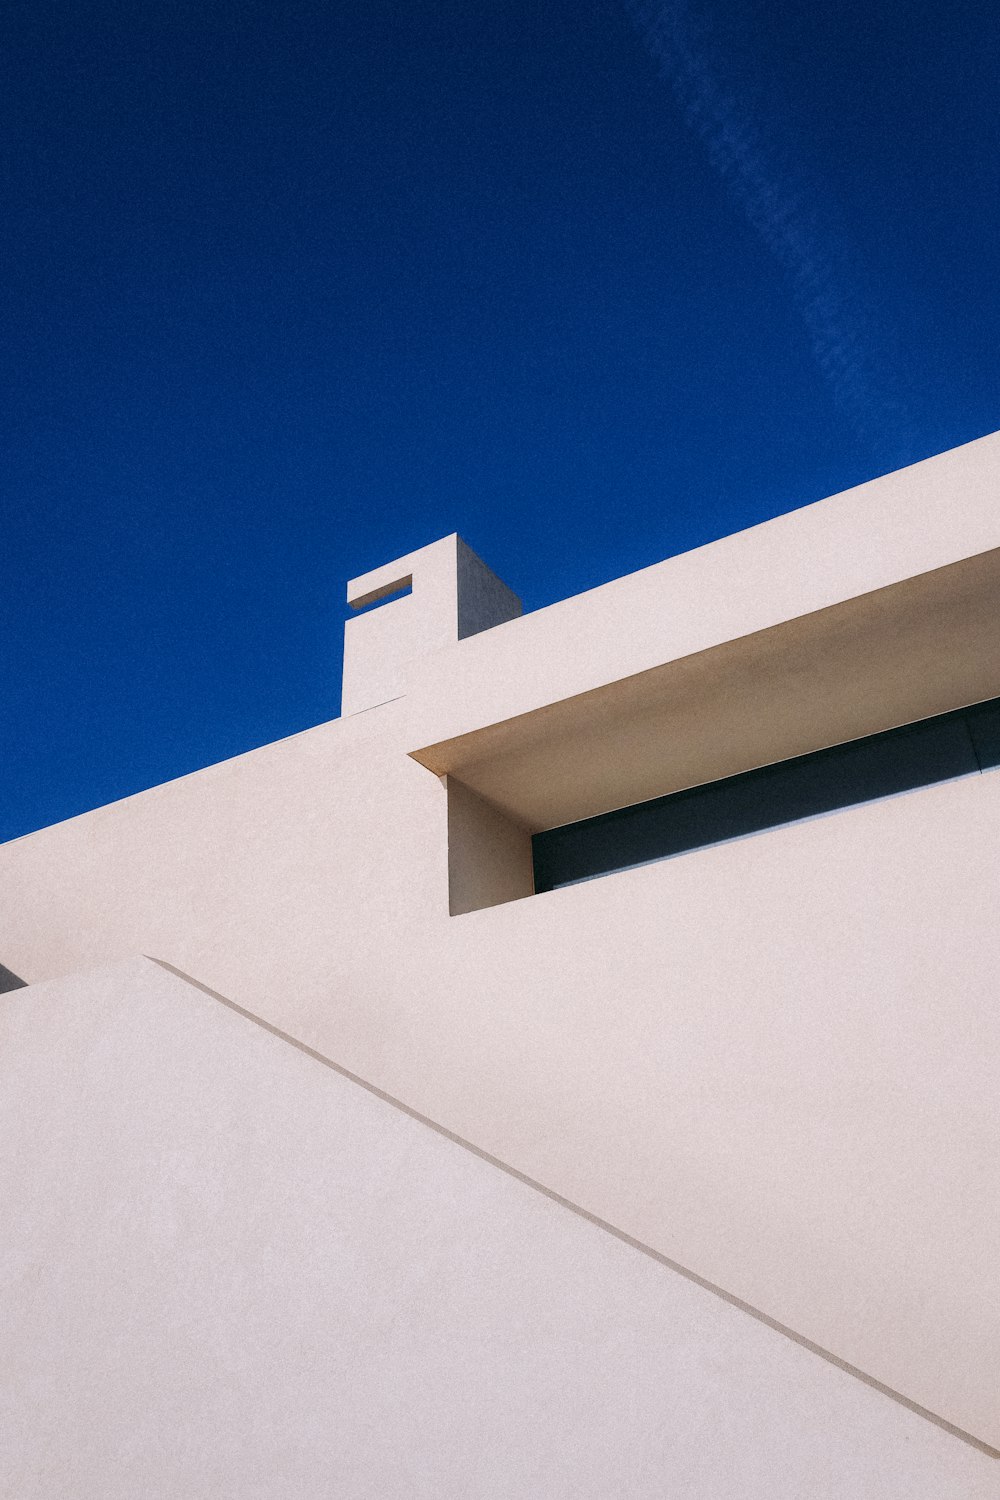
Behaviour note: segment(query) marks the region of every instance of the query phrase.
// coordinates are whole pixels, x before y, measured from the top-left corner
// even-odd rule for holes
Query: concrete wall
[[[1000,540],[995,438],[870,487],[872,538],[858,491],[694,554],[587,596],[444,648],[412,672],[408,695],[0,848],[0,920],[6,964],[32,982],[143,951],[171,962],[528,1175],[985,1443],[1000,1447],[1000,1316],[997,1311],[1000,1012],[997,1007],[1000,772],[971,777],[545,895],[464,914],[449,881],[449,830],[494,826],[469,798],[449,816],[447,786],[408,754],[445,725],[471,727],[492,700],[498,714],[541,693],[581,689],[682,640],[686,648],[810,601],[823,605],[917,564],[943,568]],[[523,841],[493,827],[513,880]],[[469,888],[497,875],[465,859]],[[435,699],[446,663],[455,700]],[[550,633],[562,642],[551,661],[537,655]],[[715,592],[696,592],[692,580],[716,577]],[[759,609],[750,594],[779,579]],[[663,604],[671,577],[677,606]]]
[[[521,601],[455,533],[348,582],[347,601],[354,610],[367,609],[366,613],[348,621],[345,630],[342,703],[343,715],[364,711],[405,693],[409,666],[414,660],[521,615]],[[388,599],[376,611],[367,607]]]
[[[532,711],[675,660],[691,656],[1000,547],[1000,437],[997,433],[561,602],[473,638],[461,648],[414,655],[407,670],[408,689],[413,699],[414,745],[426,745]]]
[[[643,1500],[666,1494],[689,1500],[943,1500],[984,1500],[997,1492],[991,1459],[617,1239],[152,963],[136,962],[8,995],[0,1005],[0,1195],[4,1208],[0,1381],[0,1494],[12,1500],[320,1500],[526,1500]]]

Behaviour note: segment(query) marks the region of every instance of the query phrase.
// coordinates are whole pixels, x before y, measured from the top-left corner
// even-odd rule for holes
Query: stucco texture
[[[999,1006],[1000,770],[970,776],[528,899],[467,911],[450,894],[458,837],[477,839],[463,877],[491,900],[517,886],[523,846],[469,798],[461,803],[411,752],[661,666],[682,655],[692,685],[743,631],[807,632],[801,620],[872,590],[905,588],[915,570],[948,570],[1000,546],[1000,439],[995,437],[463,641],[448,597],[450,642],[411,662],[405,628],[399,646],[401,697],[0,848],[0,960],[30,984],[143,953],[172,963],[468,1141],[994,1449],[1000,1448],[1000,1319],[996,1291],[1000,1246],[1000,1010]],[[911,633],[891,611],[873,610],[868,658],[881,667],[880,641],[919,686],[933,656],[934,681],[956,692],[921,712],[958,708],[973,689],[960,671],[970,637],[981,641],[984,569],[974,589],[949,594],[948,630]],[[352,621],[378,667],[380,633],[422,605],[416,568],[413,595]],[[744,703],[761,707],[753,681],[729,697],[733,755],[746,751]],[[767,719],[795,718],[795,684],[810,677],[805,658],[784,703],[767,699]],[[852,654],[834,675],[863,696],[862,663]],[[659,703],[664,740],[679,721],[669,693]],[[823,635],[826,656],[856,640]],[[1000,649],[976,661],[1000,675]],[[1000,693],[984,674],[980,697]]]
[[[689,1500],[983,1500],[997,1493],[997,1467],[984,1455],[632,1248],[155,964],[140,960],[16,992],[0,1000],[0,1040],[6,1085],[0,1098],[0,1195],[4,1203],[0,1494],[18,1500],[267,1500],[277,1496],[385,1500],[504,1500],[674,1496]]]

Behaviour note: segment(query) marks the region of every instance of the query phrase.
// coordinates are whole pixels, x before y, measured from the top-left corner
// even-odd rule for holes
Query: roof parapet
[[[405,668],[412,660],[515,618],[523,612],[520,599],[494,574],[457,534],[453,534],[349,581],[346,600],[353,610],[368,610],[345,624],[342,715],[354,714],[405,694]]]

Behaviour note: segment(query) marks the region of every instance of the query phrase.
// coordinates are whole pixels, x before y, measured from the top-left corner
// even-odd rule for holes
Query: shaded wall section
[[[11,971],[2,964],[0,964],[0,993],[4,993],[25,987],[26,982]]]
[[[539,892],[672,856],[808,818],[994,768],[1000,761],[1000,699],[975,708],[934,718],[703,785],[534,835],[532,842],[534,889]]]

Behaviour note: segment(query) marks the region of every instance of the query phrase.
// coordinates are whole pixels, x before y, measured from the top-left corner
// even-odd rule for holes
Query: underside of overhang
[[[1000,695],[1000,549],[995,549],[504,721],[412,751],[413,758],[433,772],[459,781],[531,832],[546,829],[899,726]]]

